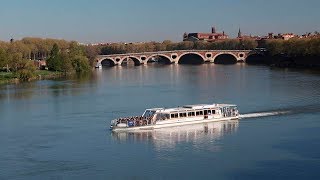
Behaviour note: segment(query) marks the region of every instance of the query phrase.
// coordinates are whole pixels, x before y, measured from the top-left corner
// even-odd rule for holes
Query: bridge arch
[[[105,67],[111,67],[116,65],[117,64],[115,60],[111,58],[104,58],[100,60],[100,62],[99,60],[97,64],[102,66]]]
[[[186,52],[184,53],[183,53],[177,58],[176,62],[179,64],[203,64],[205,61],[205,59],[203,55],[197,52]],[[187,59],[186,56],[190,56],[196,59],[193,60]]]
[[[135,67],[136,66],[142,65],[141,64],[140,58],[139,58],[135,56],[127,56],[123,58],[119,61],[120,66],[121,65],[125,64],[124,63],[127,59],[127,58],[131,59],[134,63]]]
[[[151,58],[157,57],[157,56],[162,58],[163,60],[164,61],[158,63],[169,64],[173,63],[172,62],[171,58],[168,56],[164,54],[155,54],[150,56],[146,59],[145,63],[146,62],[147,63],[151,61],[153,59]]]
[[[238,58],[235,54],[228,52],[223,52],[216,54],[213,58],[213,62],[216,64],[236,64],[238,60]]]

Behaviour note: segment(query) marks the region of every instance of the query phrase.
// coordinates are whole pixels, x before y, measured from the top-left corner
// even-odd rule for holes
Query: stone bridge
[[[177,50],[175,51],[164,51],[154,52],[132,53],[123,54],[101,55],[97,56],[96,61],[96,67],[101,67],[104,63],[102,62],[107,62],[110,66],[121,65],[126,61],[131,60],[133,61],[135,65],[139,65],[146,64],[151,61],[154,61],[155,58],[161,58],[165,64],[177,64],[182,63],[183,59],[187,56],[191,56],[195,57],[196,55],[199,64],[207,62],[210,63],[218,63],[217,60],[223,63],[224,59],[228,59],[230,62],[230,58],[234,63],[241,62],[245,62],[248,56],[252,55],[257,53],[251,50]],[[193,64],[194,59],[189,57],[189,64]]]

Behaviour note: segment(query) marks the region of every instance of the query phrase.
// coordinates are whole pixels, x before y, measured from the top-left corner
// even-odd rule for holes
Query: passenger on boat
[[[142,117],[144,116],[133,116],[129,117],[121,118],[117,119],[117,124],[124,123],[130,126],[130,127],[133,126],[143,126],[153,124],[155,124],[155,120],[152,118],[155,116]]]

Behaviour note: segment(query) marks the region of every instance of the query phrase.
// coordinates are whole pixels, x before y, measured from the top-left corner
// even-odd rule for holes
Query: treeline
[[[20,40],[9,42],[1,42],[0,40],[0,49],[2,49],[6,50],[10,53],[20,53],[24,59],[39,60],[46,59],[49,55],[52,48],[54,44],[56,44],[62,49],[66,49],[70,46],[70,42],[64,40],[54,39],[50,39],[34,38],[28,37]]]
[[[279,67],[308,68],[320,68],[320,36],[314,36],[309,38],[293,38],[289,40],[275,39],[270,39],[264,40],[259,43],[259,47],[263,47],[267,50],[262,54],[257,54],[249,57],[246,62],[256,64],[267,64],[273,66]]]
[[[320,57],[320,38],[302,38],[304,39],[292,38],[294,39],[286,40],[288,41],[276,39],[266,40],[263,44],[265,45],[263,45],[268,51],[272,56],[282,54],[292,57],[299,56],[316,56]]]
[[[86,51],[85,47],[80,45],[76,42],[72,41],[70,42],[63,40],[52,39],[30,38],[25,38],[17,41],[5,42],[0,42],[0,71],[9,71],[14,73],[16,77],[22,80],[28,80],[34,78],[36,74],[35,73],[36,68],[35,64],[33,60],[47,60],[47,66],[50,71],[55,71],[65,73],[65,74],[73,72],[82,72],[90,70],[89,61],[86,55]]]
[[[114,43],[100,47],[101,54],[107,55],[111,54],[136,53],[143,52],[166,51],[181,50],[190,50],[194,49],[199,50],[213,50],[217,49],[222,50],[235,50],[252,49],[256,48],[258,44],[255,40],[247,39],[242,40],[234,39],[227,39],[229,40],[224,40],[212,42],[198,41],[193,42],[191,41],[187,41],[175,43],[168,40],[161,42],[135,43],[123,44],[125,43]]]

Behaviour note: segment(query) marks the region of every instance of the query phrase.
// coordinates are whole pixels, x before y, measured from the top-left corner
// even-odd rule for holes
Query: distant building
[[[215,27],[212,27],[211,32],[212,33],[184,33],[183,37],[183,41],[205,41],[210,42],[218,40],[227,39],[230,37],[224,33],[224,31],[221,33],[217,33]]]
[[[261,40],[261,37],[259,36],[252,36],[251,34],[249,35],[243,35],[240,28],[239,29],[237,39],[241,40],[246,39],[257,40],[255,41]]]
[[[41,61],[35,60],[33,60],[34,65],[39,69],[43,70],[47,68],[47,65],[45,60],[39,60]]]
[[[295,34],[291,33],[286,33],[282,34],[277,34],[279,35],[275,38],[279,39],[288,40],[292,38],[297,37]]]

